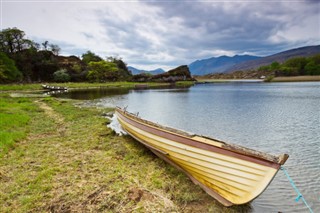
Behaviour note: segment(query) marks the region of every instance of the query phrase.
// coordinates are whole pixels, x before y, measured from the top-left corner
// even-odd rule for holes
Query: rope
[[[313,211],[306,201],[303,196],[295,185],[293,181],[289,175],[287,171],[284,167],[281,166],[280,168],[284,173],[287,177],[290,183],[298,195],[295,199],[296,203],[297,202],[301,199],[307,207],[309,209],[310,213],[314,213]]]

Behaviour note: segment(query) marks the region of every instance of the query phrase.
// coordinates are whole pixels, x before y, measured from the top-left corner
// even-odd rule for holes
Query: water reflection
[[[190,86],[186,87],[178,87],[174,86],[170,85],[172,86],[161,86],[149,88],[145,87],[146,88],[134,88],[136,89],[128,88],[124,88],[120,87],[112,88],[106,87],[108,88],[102,88],[104,87],[99,88],[77,89],[53,91],[48,92],[45,94],[55,97],[72,99],[81,100],[93,100],[108,97],[125,95],[130,93],[131,92],[139,93],[158,92],[164,92],[179,93],[188,92]]]
[[[66,98],[80,100],[92,100],[100,98],[114,96],[119,95],[123,95],[128,94],[130,89],[126,88],[95,88],[93,89],[89,89],[69,90],[69,91],[62,93],[56,93],[52,94],[52,96],[62,98]]]
[[[69,91],[67,90],[52,90],[50,91],[46,91],[42,94],[46,95],[53,96],[57,94],[67,93]]]

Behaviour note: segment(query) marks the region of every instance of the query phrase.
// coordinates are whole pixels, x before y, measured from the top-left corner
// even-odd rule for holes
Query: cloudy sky
[[[189,64],[195,60],[225,55],[232,56],[236,54],[249,54],[263,56],[272,54],[289,49],[309,45],[318,45],[320,40],[320,0],[197,0],[159,0],[150,1],[142,0],[138,1],[124,0],[120,1],[100,0],[1,0],[1,29],[16,27],[24,31],[28,38],[40,43],[47,41],[60,46],[62,55],[73,55],[80,56],[89,49],[102,57],[113,56],[121,57],[128,65],[143,69],[154,69],[160,67],[167,69],[184,64]]]

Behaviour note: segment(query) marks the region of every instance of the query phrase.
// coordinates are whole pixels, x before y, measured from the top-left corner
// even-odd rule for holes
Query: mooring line
[[[313,211],[306,201],[303,196],[295,185],[293,181],[289,175],[287,171],[284,167],[281,166],[280,168],[284,173],[287,177],[290,183],[298,195],[295,199],[296,203],[297,202],[301,199],[307,207],[309,209],[310,213],[314,213]]]

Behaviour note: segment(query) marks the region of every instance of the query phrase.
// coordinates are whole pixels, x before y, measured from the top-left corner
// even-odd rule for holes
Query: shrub
[[[53,73],[54,81],[59,82],[68,82],[70,79],[70,75],[68,74],[66,69],[61,69]]]
[[[15,63],[12,59],[11,59],[4,53],[0,52],[0,83],[6,83],[10,82],[17,81],[21,80],[22,76],[22,73],[16,68]]]

